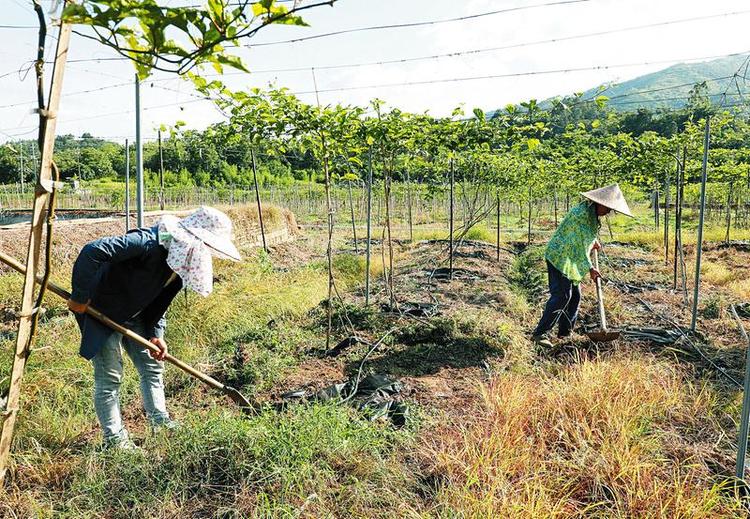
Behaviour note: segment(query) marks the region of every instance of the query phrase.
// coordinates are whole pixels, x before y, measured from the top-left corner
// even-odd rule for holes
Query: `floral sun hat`
[[[213,288],[213,271],[212,256],[235,261],[241,261],[240,253],[232,242],[232,223],[228,216],[219,210],[206,206],[202,206],[184,219],[180,219],[172,215],[164,215],[159,223],[160,242],[168,251],[167,264],[182,280],[184,285],[205,297],[210,294]]]

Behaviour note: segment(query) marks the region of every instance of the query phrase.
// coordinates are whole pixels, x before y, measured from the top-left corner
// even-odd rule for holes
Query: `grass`
[[[251,421],[221,409],[186,414],[181,428],[173,432],[149,436],[141,452],[104,452],[88,447],[57,467],[57,472],[22,472],[15,483],[21,487],[33,485],[39,494],[17,494],[9,496],[15,512],[24,516],[105,517],[209,517],[284,516],[305,505],[312,516],[347,516],[414,509],[408,495],[416,481],[405,477],[396,460],[389,459],[388,452],[396,444],[411,442],[409,434],[359,419],[346,407],[317,405],[292,409],[281,416],[270,411]],[[378,485],[379,493],[370,492],[367,485]],[[40,464],[49,469],[53,463]]]
[[[701,280],[717,286],[724,286],[735,279],[735,274],[727,267],[723,264],[705,260],[702,260],[701,265]]]
[[[745,511],[724,491],[722,482],[711,475],[709,453],[695,452],[688,460],[675,451],[680,440],[688,442],[709,423],[717,430],[722,408],[718,395],[707,388],[691,385],[673,365],[648,357],[618,356],[604,360],[586,361],[563,370],[559,375],[539,374],[507,374],[492,380],[482,391],[482,407],[470,423],[442,429],[426,456],[433,461],[433,471],[444,481],[438,497],[445,514],[466,517],[741,517]]]
[[[152,434],[143,427],[135,369],[126,365],[122,404],[132,434],[145,449],[137,453],[101,452],[91,398],[92,369],[77,356],[78,330],[56,301],[44,316],[37,347],[27,370],[10,480],[0,496],[0,516],[19,517],[598,517],[744,517],[744,509],[720,475],[730,463],[741,394],[714,387],[684,365],[634,349],[559,360],[535,355],[526,335],[547,289],[542,247],[533,245],[517,256],[497,277],[477,288],[490,297],[486,306],[447,312],[426,322],[403,322],[393,342],[374,355],[368,367],[386,368],[417,388],[420,379],[461,380],[467,390],[440,410],[427,404],[417,409],[417,420],[403,431],[368,422],[347,406],[299,405],[282,412],[267,410],[251,421],[241,416],[226,400],[173,368],[166,371],[169,407],[184,425],[172,434]],[[170,310],[167,339],[174,354],[251,395],[268,390],[324,345],[321,317],[327,289],[326,263],[321,251],[282,269],[264,253],[244,249],[245,263],[217,263],[215,290],[209,298],[180,294]],[[750,294],[750,282],[734,274],[718,259],[704,262],[704,278],[718,293],[704,299],[704,317],[720,316],[726,301],[719,294]],[[345,298],[363,279],[365,264],[361,255],[337,254],[333,260],[338,287]],[[347,299],[346,312],[358,330],[374,334],[391,326],[377,310],[364,310]],[[22,278],[18,275],[0,275],[0,307],[15,307]],[[0,381],[8,374],[13,334],[9,323],[0,328]],[[479,225],[469,238],[494,242],[493,229]],[[626,312],[626,304],[609,297],[608,308],[616,316]],[[380,250],[376,247],[370,273],[382,274]],[[410,259],[408,246],[396,256],[397,263]],[[636,240],[635,227],[616,230]],[[356,366],[360,354],[351,352],[350,364]],[[54,277],[66,279],[65,267]],[[419,394],[407,393],[409,402]]]
[[[113,517],[154,516],[282,516],[304,505],[311,515],[360,516],[414,509],[414,474],[400,468],[401,456],[388,454],[410,440],[410,434],[367,422],[343,407],[304,406],[281,415],[271,412],[251,421],[238,416],[223,397],[213,394],[177,370],[167,369],[166,384],[172,410],[186,425],[172,437],[152,437],[142,431],[142,418],[131,424],[131,433],[146,446],[143,455],[103,454],[97,448],[95,419],[90,399],[92,380],[90,368],[77,355],[77,331],[73,318],[63,315],[44,321],[37,344],[42,350],[32,356],[24,382],[24,409],[17,428],[12,483],[4,497],[16,514],[27,516]],[[311,312],[326,295],[327,273],[318,262],[278,272],[264,254],[252,253],[240,264],[221,262],[217,265],[215,291],[209,298],[179,295],[168,314],[167,340],[178,357],[239,386],[248,394],[267,388],[296,363],[307,348],[324,340],[308,327]],[[136,370],[126,365],[121,397],[125,416],[140,415]],[[364,273],[361,259],[344,255],[334,259],[341,290]],[[11,274],[0,277],[0,298],[10,307],[21,277]],[[11,336],[0,343],[4,355],[0,380],[10,367]]]

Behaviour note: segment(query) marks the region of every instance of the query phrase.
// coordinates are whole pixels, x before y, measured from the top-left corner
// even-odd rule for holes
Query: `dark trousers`
[[[577,320],[580,301],[580,286],[574,284],[548,261],[547,266],[550,297],[546,304],[542,317],[533,333],[535,335],[542,335],[553,329],[557,323],[558,329],[558,336],[564,336],[570,334]]]

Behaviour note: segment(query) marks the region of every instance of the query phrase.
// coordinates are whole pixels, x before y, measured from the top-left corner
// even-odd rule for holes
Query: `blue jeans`
[[[147,349],[125,338],[120,333],[114,333],[92,360],[94,371],[94,403],[97,416],[103,432],[105,442],[116,442],[125,440],[129,437],[122,420],[120,409],[119,395],[123,372],[122,348],[124,348],[139,374],[142,399],[147,418],[153,426],[168,423],[170,418],[166,409],[163,381],[164,363],[151,358]],[[139,334],[143,333],[143,323],[136,320],[124,325]]]
[[[534,336],[546,334],[557,325],[558,329],[558,336],[565,336],[571,333],[577,319],[580,302],[580,286],[573,283],[548,261],[547,266],[550,297],[546,304],[542,317],[533,333]]]

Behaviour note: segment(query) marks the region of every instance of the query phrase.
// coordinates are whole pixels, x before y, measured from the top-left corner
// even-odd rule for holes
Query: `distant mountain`
[[[640,108],[656,109],[661,108],[672,109],[681,108],[686,104],[691,88],[697,83],[706,81],[707,93],[714,103],[720,102],[723,93],[727,91],[726,105],[741,102],[735,82],[730,78],[736,73],[750,77],[750,68],[747,54],[726,57],[706,62],[677,64],[656,72],[648,74],[623,82],[604,85],[604,90],[598,94],[598,86],[583,93],[583,99],[589,99],[602,95],[609,98],[608,106],[621,111],[634,111]],[[743,96],[750,96],[750,80],[747,85],[741,77],[736,80]],[[538,103],[545,108],[549,108],[551,99]]]
[[[609,105],[619,110],[628,111],[644,107],[649,109],[664,108],[675,109],[685,105],[691,88],[697,83],[706,81],[707,93],[713,102],[720,102],[723,92],[727,92],[726,104],[736,103],[740,101],[737,86],[731,78],[735,73],[745,74],[748,60],[748,55],[737,55],[705,62],[676,64],[665,69],[620,83],[609,85],[601,94],[610,98]],[[743,95],[750,92],[750,88],[740,77],[737,82]],[[594,88],[584,93],[584,98],[595,97],[598,89]]]

